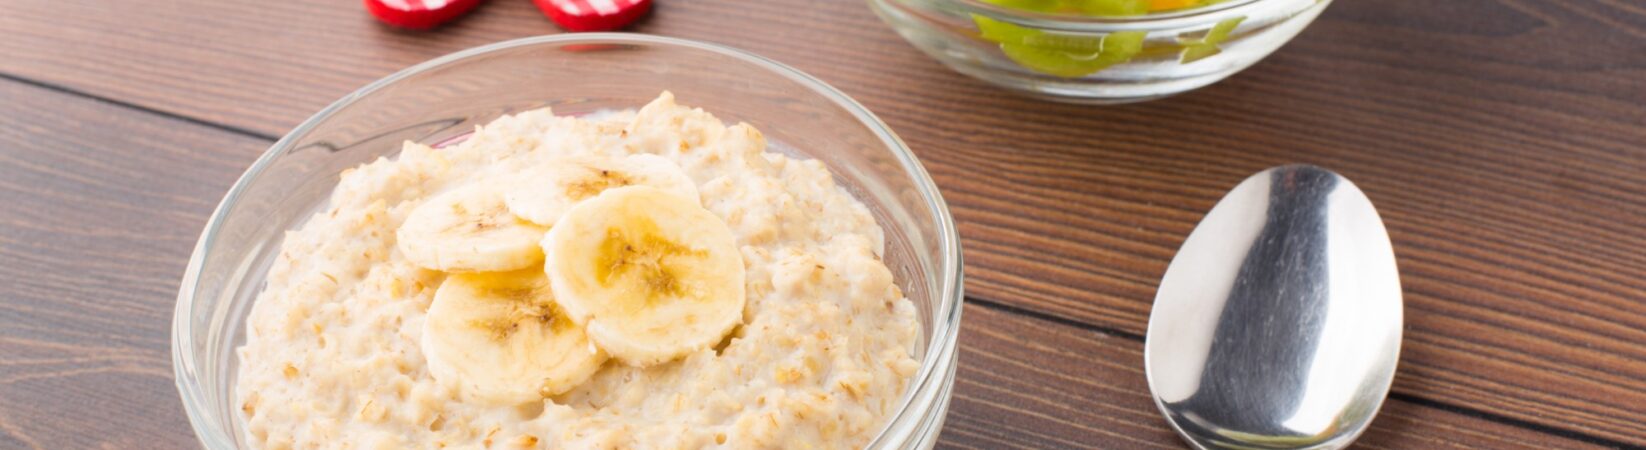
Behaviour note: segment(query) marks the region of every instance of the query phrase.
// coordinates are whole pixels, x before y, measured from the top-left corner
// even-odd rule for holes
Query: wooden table
[[[1151,403],[1141,369],[1142,338],[1157,281],[1185,236],[1228,187],[1264,167],[1298,161],[1328,166],[1356,181],[1377,205],[1392,235],[1405,288],[1406,340],[1391,399],[1358,446],[1370,448],[1574,448],[1646,446],[1646,7],[1635,0],[1340,0],[1294,42],[1247,72],[1202,91],[1146,104],[1101,108],[1051,104],[1022,98],[948,71],[904,43],[859,2],[664,0],[638,31],[716,42],[752,50],[814,74],[864,103],[901,134],[933,173],[960,224],[968,283],[958,382],[942,439],[943,447],[1182,447]],[[471,16],[433,34],[398,32],[373,23],[354,0],[178,0],[172,1],[0,0],[0,448],[182,448],[195,444],[173,385],[168,333],[179,276],[207,216],[240,172],[276,138],[327,103],[372,80],[436,55],[500,40],[556,32],[525,0],[493,0]]]

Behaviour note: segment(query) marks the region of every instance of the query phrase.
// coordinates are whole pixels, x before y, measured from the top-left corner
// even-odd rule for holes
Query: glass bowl
[[[1098,17],[1035,13],[1005,8],[980,0],[867,0],[880,17],[916,47],[956,71],[1004,87],[1051,100],[1076,103],[1109,104],[1143,101],[1178,94],[1214,83],[1251,66],[1294,37],[1328,6],[1331,0],[1230,0],[1205,7],[1125,17]]]
[[[244,322],[285,233],[321,209],[343,170],[398,152],[403,139],[438,145],[462,137],[476,126],[508,113],[551,105],[561,115],[640,107],[665,89],[729,122],[746,121],[762,130],[776,149],[825,162],[841,185],[869,206],[886,233],[885,261],[905,294],[917,305],[924,330],[914,355],[923,363],[904,394],[900,406],[869,448],[931,448],[944,419],[953,380],[962,297],[961,257],[954,222],[930,177],[903,142],[869,111],[837,90],[808,75],[765,58],[721,46],[655,36],[609,33],[590,33],[527,38],[471,49],[423,63],[379,80],[331,104],[274,144],[233,186],[207,223],[181,282],[173,329],[174,370],[181,397],[196,434],[208,449],[246,448],[233,392],[238,362],[234,350],[245,342]]]

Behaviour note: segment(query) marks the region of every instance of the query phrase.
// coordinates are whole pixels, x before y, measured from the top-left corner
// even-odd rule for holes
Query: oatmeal
[[[410,142],[396,159],[380,159],[344,173],[328,208],[288,235],[251,314],[236,387],[248,439],[255,448],[641,448],[862,447],[889,421],[919,363],[911,355],[920,330],[914,307],[899,291],[881,258],[884,234],[866,207],[842,189],[821,163],[768,152],[761,132],[745,124],[728,126],[704,111],[679,105],[668,92],[639,110],[584,118],[554,116],[547,108],[498,118],[458,144],[436,150]]]

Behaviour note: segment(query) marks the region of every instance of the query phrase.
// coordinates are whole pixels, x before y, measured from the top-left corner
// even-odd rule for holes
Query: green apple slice
[[[1058,12],[1062,7],[1063,2],[1059,0],[982,0],[983,2],[1010,9],[1039,12]]]
[[[1029,28],[975,14],[973,18],[983,39],[999,44],[1003,53],[1019,65],[1038,72],[1060,77],[1073,78],[1091,74],[1116,64],[1128,61],[1141,51],[1146,33],[1141,31],[1116,32],[1103,36],[1084,36],[1050,32]]]
[[[1113,62],[1101,59],[1099,53],[1081,55],[1057,50],[1017,44],[1001,44],[1001,49],[1005,55],[1020,65],[1040,73],[1066,78],[1076,78],[1094,73],[1110,66]]]
[[[1223,43],[1246,17],[1238,17],[1219,22],[1211,28],[1203,38],[1191,41],[1182,41],[1184,48],[1180,56],[1180,64],[1192,63],[1218,54],[1222,51],[1218,44]]]
[[[1074,2],[1079,12],[1090,15],[1107,16],[1125,16],[1140,15],[1148,13],[1150,9],[1150,0],[1078,0]]]

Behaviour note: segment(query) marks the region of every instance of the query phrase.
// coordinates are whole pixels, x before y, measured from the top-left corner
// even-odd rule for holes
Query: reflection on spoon
[[[1366,196],[1349,180],[1319,167],[1298,165],[1273,168],[1248,178],[1224,197],[1191,233],[1169,267],[1159,289],[1151,315],[1145,351],[1146,369],[1154,397],[1171,424],[1192,444],[1200,448],[1341,448],[1365,430],[1386,395],[1396,366],[1402,330],[1402,298],[1394,254],[1381,220]]]

